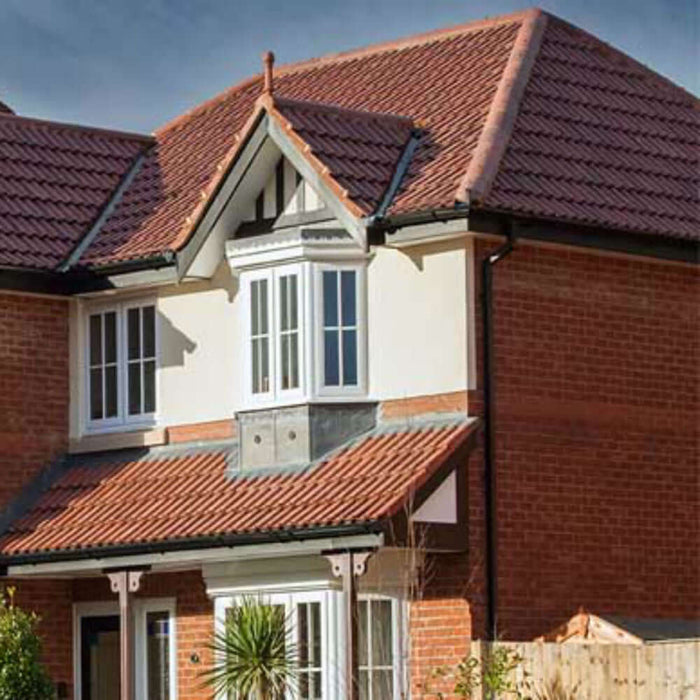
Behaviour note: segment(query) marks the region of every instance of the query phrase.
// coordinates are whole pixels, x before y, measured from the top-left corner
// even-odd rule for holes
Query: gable
[[[293,215],[316,212],[325,209],[325,203],[315,190],[294,167],[288,159],[280,155],[274,170],[256,196],[245,208],[245,213],[242,218],[243,223],[274,221],[283,216],[288,217]]]

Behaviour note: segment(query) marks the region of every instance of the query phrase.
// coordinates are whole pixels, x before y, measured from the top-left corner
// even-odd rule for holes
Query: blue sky
[[[0,98],[23,115],[147,132],[260,68],[261,51],[272,48],[279,62],[294,61],[528,7],[531,3],[512,0],[107,0],[0,0]],[[697,0],[542,0],[540,6],[599,36],[695,93],[700,94],[699,9]]]

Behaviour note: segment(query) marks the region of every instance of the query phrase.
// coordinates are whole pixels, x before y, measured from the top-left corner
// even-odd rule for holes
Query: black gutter
[[[653,233],[617,230],[605,227],[521,215],[517,217],[517,238],[522,239],[613,252],[664,260],[700,264],[700,241],[689,238],[682,238]],[[503,221],[513,218],[513,212],[470,208],[466,204],[456,203],[454,208],[432,209],[382,217],[370,222],[368,227],[373,243],[379,242],[382,235],[391,234],[404,227],[443,221],[444,222],[467,217],[469,231],[492,235],[503,235]]]
[[[498,637],[498,589],[497,488],[496,469],[494,463],[494,424],[495,410],[493,369],[494,365],[493,350],[493,322],[492,283],[493,267],[511,253],[514,246],[513,225],[508,221],[508,239],[504,244],[483,259],[481,265],[481,303],[483,324],[482,347],[483,362],[484,480],[484,493],[485,515],[487,603],[487,632],[490,640],[495,641]]]
[[[132,556],[228,547],[232,548],[246,545],[280,543],[318,539],[330,537],[345,537],[357,535],[378,534],[385,530],[381,522],[375,521],[367,523],[297,529],[288,529],[268,532],[234,533],[221,535],[164,540],[156,542],[112,545],[70,550],[57,550],[0,557],[0,569],[6,574],[7,567],[71,561],[83,561],[89,559],[104,559],[121,556]]]

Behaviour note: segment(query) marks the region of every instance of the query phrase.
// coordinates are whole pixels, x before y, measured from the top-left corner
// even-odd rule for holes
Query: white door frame
[[[164,611],[169,613],[169,624],[170,700],[177,700],[177,659],[176,602],[174,598],[142,598],[133,600],[133,607],[135,638],[135,692],[137,700],[146,700],[147,688],[146,639],[147,635],[146,622],[148,612]],[[73,676],[74,700],[81,700],[82,693],[81,682],[82,669],[81,646],[81,621],[85,617],[119,616],[119,606],[117,601],[93,601],[73,603]]]

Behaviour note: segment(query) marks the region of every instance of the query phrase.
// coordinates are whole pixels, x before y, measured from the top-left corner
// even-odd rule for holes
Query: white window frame
[[[336,682],[336,670],[331,662],[330,645],[332,638],[329,632],[329,616],[332,612],[328,597],[334,592],[322,590],[297,591],[286,592],[249,592],[226,596],[220,596],[215,599],[215,629],[217,633],[223,632],[226,618],[226,612],[229,608],[241,605],[246,598],[255,598],[259,597],[262,604],[273,606],[277,605],[284,606],[286,620],[291,621],[291,626],[286,629],[288,642],[295,645],[298,624],[297,605],[304,603],[316,603],[320,604],[321,622],[321,652],[322,696],[323,700],[335,700],[338,695],[333,692]],[[295,700],[299,697],[295,691],[291,690],[286,693],[286,700]],[[219,693],[216,700],[227,700],[225,693]]]
[[[280,590],[280,586],[262,586],[258,589],[254,588],[239,589],[234,595],[222,595],[214,597],[215,617],[215,629],[217,633],[223,632],[227,608],[240,605],[246,597],[259,597],[264,604],[285,605],[285,614],[292,622],[292,627],[288,629],[288,639],[296,643],[296,604],[316,602],[321,606],[322,671],[322,700],[336,700],[344,696],[340,690],[343,684],[345,625],[343,593],[335,588],[316,587],[312,589],[303,589],[294,584],[289,584],[291,590]],[[407,609],[404,599],[398,595],[371,593],[360,593],[357,600],[389,600],[392,604],[393,644],[393,700],[406,700],[408,687],[407,664],[409,641],[405,634],[407,627]],[[216,700],[227,700],[226,695],[219,693]],[[285,700],[291,700],[297,696],[291,691]]]
[[[157,302],[155,298],[139,298],[126,301],[85,305],[82,325],[83,331],[83,383],[82,387],[84,414],[84,432],[91,434],[114,432],[152,427],[157,424],[160,401],[160,327]],[[155,340],[155,401],[156,411],[132,415],[128,415],[128,310],[147,306],[154,306]],[[117,384],[118,390],[117,415],[111,418],[91,419],[90,392],[90,316],[114,312],[116,316],[117,348]]]
[[[366,306],[367,302],[366,283],[366,264],[320,263],[315,265],[314,284],[315,316],[315,346],[317,350],[315,354],[315,389],[318,396],[323,397],[353,397],[362,396],[367,393],[367,319]],[[325,386],[324,330],[323,281],[323,271],[333,271],[339,274],[343,271],[353,271],[356,275],[356,290],[357,368],[357,385],[351,385]],[[342,361],[341,359],[340,374],[342,380]],[[342,338],[339,333],[339,342],[342,346]]]
[[[305,361],[307,344],[306,337],[306,318],[304,292],[306,286],[304,265],[299,264],[291,264],[246,272],[242,277],[243,296],[242,300],[245,346],[243,354],[244,368],[243,372],[246,402],[250,406],[263,406],[278,403],[291,403],[302,400],[306,395]],[[279,298],[281,286],[279,278],[291,275],[297,275],[298,370],[299,374],[299,387],[282,389],[282,362]],[[253,393],[252,384],[253,379],[252,362],[252,329],[251,306],[252,283],[261,280],[268,280],[268,307],[267,311],[269,336],[269,366],[270,380],[267,392]]]
[[[392,626],[392,665],[393,687],[393,700],[401,700],[407,696],[404,692],[408,680],[406,676],[408,646],[409,642],[407,634],[407,621],[406,606],[399,597],[376,593],[360,593],[358,597],[358,602],[387,601],[391,602]],[[371,643],[368,651],[371,655]]]
[[[135,634],[135,665],[136,697],[146,699],[147,686],[146,617],[148,612],[168,612],[170,641],[169,648],[170,700],[178,700],[177,677],[177,643],[176,602],[174,598],[145,598],[134,600],[132,608]],[[73,678],[74,700],[81,700],[82,692],[81,624],[83,619],[88,617],[119,616],[119,604],[115,601],[78,602],[73,604]]]

